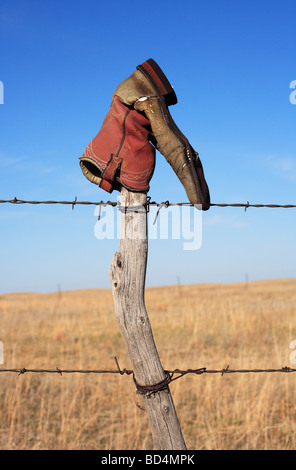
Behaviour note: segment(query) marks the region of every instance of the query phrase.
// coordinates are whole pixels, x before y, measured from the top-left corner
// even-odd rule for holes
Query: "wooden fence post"
[[[115,253],[109,272],[114,302],[115,313],[133,369],[136,385],[151,385],[158,384],[167,378],[163,368],[156,348],[148,315],[146,310],[144,297],[148,246],[147,227],[146,194],[131,192],[123,188],[121,192],[121,230],[120,251]],[[168,384],[163,389],[156,392],[143,394],[143,401],[148,417],[155,447],[161,450],[187,450],[180,426]]]

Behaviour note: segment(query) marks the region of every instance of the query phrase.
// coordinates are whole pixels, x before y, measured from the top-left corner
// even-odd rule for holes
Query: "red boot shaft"
[[[103,189],[111,193],[115,189],[120,190],[121,184],[128,189],[135,191],[148,191],[150,182],[155,168],[155,149],[149,141],[149,135],[151,132],[149,120],[145,116],[125,105],[118,96],[114,96],[112,102],[110,109],[97,136],[87,146],[83,155],[80,159],[80,165],[85,176],[92,182],[98,185]]]

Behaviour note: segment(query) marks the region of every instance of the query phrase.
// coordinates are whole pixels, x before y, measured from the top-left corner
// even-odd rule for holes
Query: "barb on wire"
[[[121,369],[118,362],[117,358],[115,355],[114,359],[116,363],[117,367],[117,371],[115,372],[117,372],[121,375],[127,374],[128,375],[133,374],[133,371],[131,370],[127,370],[125,367],[122,371]]]
[[[24,200],[16,198],[7,200],[1,199],[0,204],[34,204],[32,205],[45,204],[71,205],[73,210],[76,205],[84,205],[105,206],[109,205],[114,207],[118,206],[119,210],[125,211],[126,210],[137,210],[137,207],[126,209],[125,207],[121,206],[119,202],[107,201],[101,201],[97,202],[91,201],[77,201],[77,195],[73,201],[64,201],[46,200],[42,201],[28,200]],[[287,204],[283,205],[277,204],[250,204],[248,200],[247,203],[211,203],[210,206],[215,207],[226,208],[224,207],[243,208],[246,210],[251,207],[256,208],[296,208],[296,204]],[[147,202],[140,207],[146,206],[148,212],[150,206],[157,206],[158,208],[156,216],[156,219],[162,207],[177,206],[189,206],[193,207],[194,205],[188,202],[171,203],[168,201],[159,203],[151,200],[150,196],[147,197]]]
[[[74,208],[77,202],[77,196],[75,196],[75,199],[72,204],[72,210],[74,210]]]
[[[158,204],[158,209],[154,220],[153,225],[155,224],[160,211],[162,207],[168,208],[168,207],[173,204],[168,203],[170,202],[168,201],[164,202],[160,203],[162,204]]]

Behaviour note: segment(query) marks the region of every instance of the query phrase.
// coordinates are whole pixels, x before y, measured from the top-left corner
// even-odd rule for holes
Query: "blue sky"
[[[295,80],[296,6],[294,1],[227,1],[223,0],[195,1],[154,0],[147,2],[86,0],[40,1],[0,0],[0,80],[4,85],[4,104],[0,104],[0,199],[65,200],[117,200],[118,192],[110,195],[87,181],[81,172],[78,161],[88,143],[97,133],[109,108],[112,94],[117,85],[134,71],[136,66],[151,57],[162,67],[176,91],[178,104],[170,108],[173,118],[201,156],[213,203],[237,202],[295,204],[296,162],[295,141],[296,107],[290,101],[290,83]],[[296,229],[296,209],[238,209],[213,207],[203,215],[202,246],[198,251],[184,251],[184,240],[150,240],[146,286],[181,283],[244,282],[247,276],[249,280],[296,277],[295,241]],[[70,206],[21,206],[0,204],[0,292],[28,291],[43,292],[81,288],[109,287],[108,271],[114,253],[119,247],[119,240],[98,240],[93,233],[97,219],[92,206],[77,206],[73,212]],[[157,161],[149,195],[155,201],[186,202],[185,191],[162,155],[157,152]]]

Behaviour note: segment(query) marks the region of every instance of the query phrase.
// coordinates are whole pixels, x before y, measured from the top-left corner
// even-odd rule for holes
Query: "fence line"
[[[108,205],[121,208],[120,202],[108,201],[100,201],[96,202],[92,201],[78,201],[76,196],[73,201],[64,201],[48,200],[44,201],[26,200],[19,199],[15,197],[14,199],[0,200],[0,204],[6,204],[4,203],[15,204],[30,204],[34,205],[43,204],[71,205],[73,210],[76,205],[85,205],[106,206]],[[251,204],[247,201],[246,203],[211,203],[210,206],[213,207],[218,207],[222,208],[227,207],[244,208],[246,212],[246,210],[251,207],[256,208],[296,208],[296,204],[287,204],[283,205],[277,204]],[[188,202],[182,202],[172,203],[168,201],[159,203],[151,200],[151,196],[147,196],[147,201],[144,205],[149,209],[150,206],[156,206],[159,208],[163,207],[176,206],[189,206],[193,207],[194,205]]]
[[[163,371],[169,376],[169,382],[176,380],[186,375],[191,374],[199,375],[208,374],[219,374],[222,376],[226,374],[267,373],[291,373],[296,372],[296,369],[286,366],[276,369],[231,369],[228,365],[226,368],[218,369],[208,369],[204,367],[196,369],[191,368],[184,370],[180,369],[168,370]],[[133,370],[125,368],[121,369],[116,358],[115,358],[117,369],[60,369],[58,366],[54,369],[38,369],[16,368],[1,368],[0,373],[16,373],[19,375],[23,375],[26,373],[39,373],[60,374],[58,375],[75,373],[84,374],[108,374],[133,375]],[[178,375],[174,377],[177,373]]]
[[[161,386],[166,386],[171,382],[184,376],[190,374],[200,375],[207,374],[221,374],[221,376],[227,374],[244,373],[289,373],[296,372],[296,369],[285,366],[279,369],[230,369],[228,365],[226,368],[211,370],[205,367],[197,369],[189,369],[183,370],[179,369],[169,370],[165,370],[166,378],[161,383],[150,386],[142,386],[136,383],[135,378],[134,379],[137,388],[140,393],[147,393],[149,390],[153,393],[159,390]],[[18,368],[0,369],[0,373],[16,373],[20,375],[27,373],[55,373],[60,375],[65,374],[77,373],[82,374],[108,374],[133,375],[133,370],[121,369],[115,356],[117,370],[85,369],[61,369],[57,367],[54,369],[36,369]],[[78,201],[76,196],[73,201],[63,201],[49,200],[43,201],[27,200],[23,200],[16,198],[8,200],[1,199],[0,204],[30,204],[34,205],[42,204],[71,205],[73,211],[76,205],[84,205],[105,206],[109,205],[125,211],[127,209],[121,206],[120,202],[106,201]],[[246,210],[251,207],[256,208],[296,208],[296,204],[288,204],[284,205],[276,204],[250,204],[248,200],[247,203],[211,203],[211,207],[218,207],[223,208],[227,207],[244,208]],[[162,207],[177,206],[195,206],[187,202],[171,203],[168,201],[159,203],[152,201],[149,195],[145,204],[148,212],[150,206],[158,206],[157,216]],[[179,374],[178,376],[174,377],[175,374]],[[133,210],[137,210],[136,206]],[[155,389],[151,391],[151,387]]]

